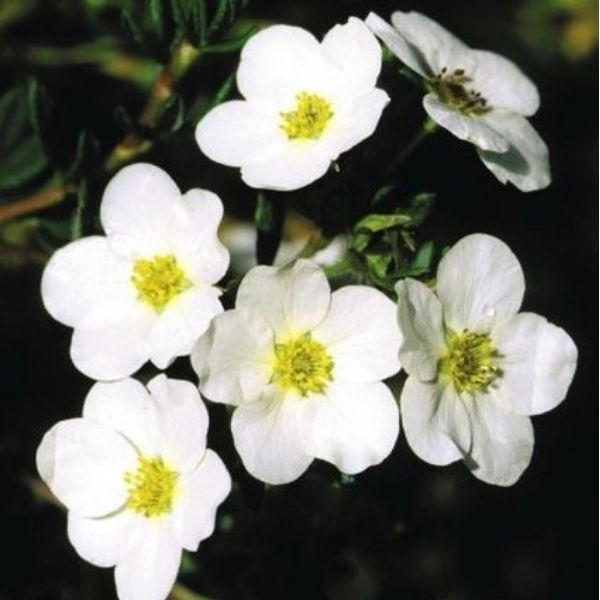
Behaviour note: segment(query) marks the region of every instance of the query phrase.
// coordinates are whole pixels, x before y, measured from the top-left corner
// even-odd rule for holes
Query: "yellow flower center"
[[[301,92],[296,96],[297,102],[295,110],[288,112],[284,112],[280,113],[281,119],[280,127],[286,134],[289,140],[297,140],[318,139],[323,133],[326,127],[334,114],[331,105],[326,99],[319,95],[306,92]]]
[[[472,332],[465,329],[462,333],[458,333],[448,330],[446,337],[446,352],[442,357],[439,364],[439,373],[450,379],[459,393],[466,392],[472,394],[479,392],[486,392],[495,380],[503,374],[498,365],[499,353],[492,344],[489,334]]]
[[[473,80],[466,75],[464,69],[457,69],[450,72],[445,66],[439,74],[428,81],[427,85],[430,90],[436,93],[441,102],[449,106],[458,110],[466,115],[481,115],[488,112],[492,109],[488,104],[487,100],[478,92],[468,86]]]
[[[161,457],[157,456],[148,458],[140,455],[138,461],[138,469],[133,472],[126,472],[124,476],[125,481],[128,485],[129,492],[126,504],[127,508],[146,517],[154,517],[162,515],[171,511],[178,474],[167,467]]]
[[[191,287],[191,283],[173,255],[157,255],[150,259],[141,259],[136,261],[133,266],[131,281],[138,292],[140,300],[151,306],[155,311],[159,312],[174,298]]]
[[[312,339],[309,332],[285,343],[275,344],[275,364],[273,374],[273,381],[286,389],[298,391],[303,397],[311,393],[321,393],[325,391],[328,382],[332,380],[332,372],[334,364],[323,345]]]

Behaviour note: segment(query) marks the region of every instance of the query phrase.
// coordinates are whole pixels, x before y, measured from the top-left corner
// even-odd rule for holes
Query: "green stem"
[[[388,175],[392,175],[397,169],[420,145],[426,139],[438,129],[438,125],[432,119],[428,117],[421,128],[396,157],[389,165],[387,171]]]

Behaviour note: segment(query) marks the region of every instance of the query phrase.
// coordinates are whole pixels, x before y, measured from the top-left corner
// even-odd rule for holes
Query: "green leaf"
[[[13,149],[11,153],[0,161],[0,192],[15,190],[28,182],[43,171],[47,166],[47,159],[39,141],[36,136],[30,136]]]
[[[257,230],[256,255],[258,264],[272,264],[278,249],[281,241],[283,224],[285,216],[285,205],[282,197],[274,199],[262,192],[258,194],[254,217],[255,223]]]
[[[148,38],[144,30],[142,20],[141,20],[134,0],[125,0],[124,4],[121,11],[121,19],[124,27],[128,32],[129,34],[140,47],[146,48],[148,43]]]
[[[370,214],[363,218],[354,228],[355,232],[361,233],[364,232],[373,233],[393,228],[409,225],[412,220],[410,216],[405,214],[400,213],[398,214]]]
[[[183,99],[177,94],[172,94],[164,103],[157,118],[156,127],[156,132],[160,135],[166,135],[177,132],[185,122],[185,105]]]
[[[237,51],[241,49],[246,43],[258,30],[256,27],[250,27],[245,33],[230,39],[204,48],[204,53],[224,53]]]
[[[77,179],[89,169],[95,166],[98,162],[100,153],[98,141],[92,134],[87,131],[82,131],[79,135],[76,148],[75,155],[71,164],[65,174],[65,179]]]
[[[151,27],[154,32],[160,40],[164,40],[166,32],[165,29],[165,16],[163,4],[163,0],[146,0],[147,11]]]
[[[29,78],[27,85],[27,95],[29,120],[34,131],[41,143],[43,141],[43,136],[52,108],[50,99],[46,90],[35,78]]]
[[[410,227],[417,227],[421,225],[429,215],[433,208],[436,196],[432,193],[425,192],[418,194],[411,199],[408,208],[403,211],[405,215],[409,216],[411,221],[410,223]]]
[[[78,188],[77,198],[77,202],[71,218],[70,227],[70,237],[72,241],[79,239],[83,236],[84,222],[84,213],[87,203],[88,195],[86,182],[82,181]]]

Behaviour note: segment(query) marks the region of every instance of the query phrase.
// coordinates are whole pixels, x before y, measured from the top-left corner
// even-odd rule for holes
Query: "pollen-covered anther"
[[[286,389],[296,390],[303,396],[313,393],[323,393],[332,379],[333,361],[322,344],[312,339],[308,333],[301,336],[275,346],[275,362],[273,374],[273,381]]]
[[[499,354],[491,341],[489,334],[472,332],[466,329],[462,332],[458,333],[448,330],[446,337],[446,351],[440,360],[439,371],[442,375],[450,379],[456,389],[460,393],[464,392],[472,394],[478,392],[486,392],[496,379],[503,374],[498,364]]]
[[[158,456],[150,457],[139,456],[137,470],[132,472],[125,472],[124,479],[128,486],[127,508],[146,517],[155,517],[171,512],[178,474],[166,466],[162,458]]]
[[[281,121],[280,127],[285,133],[289,140],[314,140],[320,138],[334,114],[330,103],[320,95],[307,92],[301,92],[296,97],[297,103],[294,110],[280,113]]]
[[[152,307],[155,311],[159,312],[174,298],[192,286],[174,255],[157,255],[149,259],[139,259],[134,263],[131,281],[138,292],[139,299]]]
[[[466,74],[464,69],[456,69],[450,72],[445,66],[436,76],[429,80],[428,86],[430,90],[436,93],[441,102],[467,115],[481,115],[488,112],[492,109],[488,104],[487,100],[477,91],[473,89],[469,89],[472,79]]]

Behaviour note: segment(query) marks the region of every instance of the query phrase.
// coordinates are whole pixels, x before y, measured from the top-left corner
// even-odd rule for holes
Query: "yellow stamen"
[[[309,332],[285,343],[275,344],[275,362],[273,374],[273,381],[286,389],[298,391],[303,397],[311,393],[321,393],[325,391],[328,382],[332,380],[333,361],[322,344],[312,339]]]
[[[138,292],[140,300],[150,305],[155,311],[160,312],[174,298],[191,287],[191,283],[173,255],[157,255],[150,259],[140,259],[134,263],[131,281]]]
[[[334,114],[331,105],[326,99],[319,95],[306,92],[301,92],[296,96],[297,102],[295,110],[288,112],[284,112],[280,113],[281,119],[281,128],[286,134],[289,140],[301,140],[316,139],[320,138]]]

